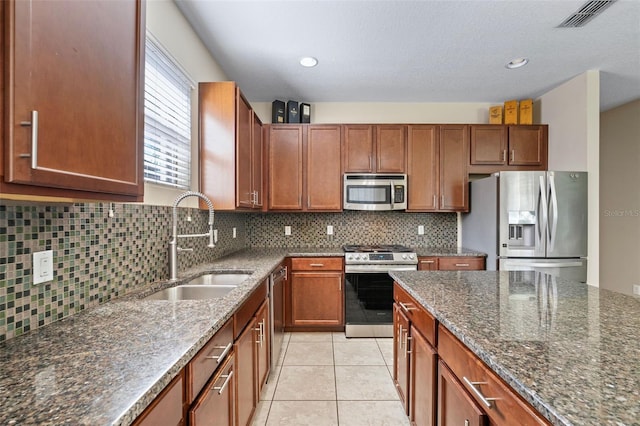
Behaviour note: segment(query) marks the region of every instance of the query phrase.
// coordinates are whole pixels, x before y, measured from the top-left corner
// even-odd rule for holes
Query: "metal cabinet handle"
[[[515,150],[511,150],[511,160],[509,161],[514,162],[515,154]]]
[[[502,161],[504,163],[506,162],[507,150],[503,150]]]
[[[455,266],[458,267],[468,267],[471,265],[468,263],[456,263]]]
[[[312,263],[308,265],[311,267],[324,267],[324,264],[320,263]]]
[[[444,194],[442,195],[441,196],[441,204],[440,206],[441,208],[444,207],[445,203],[445,198]]]
[[[398,303],[402,308],[404,311],[408,312],[414,310],[418,309],[417,308],[413,307],[410,307],[406,304],[402,302],[398,302]]]
[[[405,357],[407,353],[408,354],[411,354],[412,352],[409,348],[410,341],[412,340],[412,337],[408,336],[408,332],[407,331],[405,342],[406,340],[405,347]]]
[[[436,207],[437,207],[437,197],[434,193],[433,198],[433,206]]]
[[[404,340],[402,336],[403,334],[403,326],[400,324],[398,328],[398,340],[400,344],[400,349],[403,349],[404,347]]]
[[[432,264],[436,262],[433,260],[421,260],[420,263],[427,264]]]
[[[484,396],[478,388],[476,388],[476,385],[486,385],[488,382],[474,382],[470,381],[467,377],[463,377],[464,382],[470,387],[472,391],[481,401],[487,408],[492,408],[491,401],[495,401],[500,398],[488,398]]]
[[[26,127],[31,126],[31,154],[20,154],[20,158],[31,158],[31,168],[36,170],[37,166],[38,138],[38,111],[34,109],[31,113],[31,121],[24,121],[20,122],[20,126]]]
[[[226,379],[222,385],[218,387],[214,386],[213,388],[212,386],[212,390],[217,390],[220,396],[230,381],[233,375],[233,371],[230,371],[229,374],[225,375],[221,375],[220,378],[224,378]]]
[[[205,359],[216,359],[219,364],[225,357],[231,349],[233,343],[231,342],[224,346],[215,346],[214,349],[224,349],[222,353],[219,355],[213,355],[205,356]]]

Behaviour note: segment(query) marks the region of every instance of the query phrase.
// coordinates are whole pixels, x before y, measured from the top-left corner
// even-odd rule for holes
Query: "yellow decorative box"
[[[502,124],[503,120],[502,113],[502,106],[491,106],[489,110],[489,123],[492,124]]]
[[[518,101],[516,100],[504,101],[504,124],[518,124]]]
[[[519,124],[523,124],[528,125],[533,124],[533,103],[532,99],[528,99],[520,101],[519,112]]]

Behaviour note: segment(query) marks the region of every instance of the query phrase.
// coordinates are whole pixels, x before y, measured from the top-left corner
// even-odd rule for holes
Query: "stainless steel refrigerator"
[[[470,183],[470,212],[462,215],[462,242],[463,246],[487,252],[487,270],[524,270],[544,272],[554,275],[585,282],[587,273],[587,214],[588,176],[586,172],[558,172],[509,171],[497,173],[491,176]]]

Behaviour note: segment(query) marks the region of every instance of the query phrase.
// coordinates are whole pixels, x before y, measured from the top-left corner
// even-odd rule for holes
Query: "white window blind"
[[[146,41],[145,68],[145,91],[144,166],[144,177],[146,181],[170,186],[175,188],[190,189],[191,135],[191,93],[194,86],[191,80],[154,39],[147,34]]]

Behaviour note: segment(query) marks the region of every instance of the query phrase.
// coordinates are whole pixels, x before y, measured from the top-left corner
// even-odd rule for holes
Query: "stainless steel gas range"
[[[346,245],[342,247],[345,252],[345,313],[346,325],[345,329],[346,337],[393,337],[393,281],[387,272],[396,271],[417,270],[418,259],[416,254],[411,248],[400,245]]]

